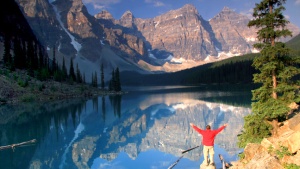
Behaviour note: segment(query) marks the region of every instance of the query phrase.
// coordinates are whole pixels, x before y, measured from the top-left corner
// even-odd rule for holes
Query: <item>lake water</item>
[[[28,146],[24,146],[0,151],[0,160],[1,168],[10,169],[23,169],[27,168],[34,169],[114,169],[165,169],[172,165],[176,160],[183,156],[173,169],[198,169],[203,160],[201,141],[201,137],[188,124],[193,123],[203,129],[209,123],[214,130],[225,123],[229,124],[226,129],[217,136],[215,142],[215,161],[218,169],[222,166],[217,154],[222,154],[227,162],[238,160],[238,155],[242,150],[237,147],[237,137],[243,126],[243,117],[251,112],[250,104],[251,98],[250,88],[233,87],[235,88],[221,87],[209,88],[205,86],[199,87],[188,87],[176,86],[172,87],[124,88],[128,93],[121,96],[102,96],[89,99],[80,98],[41,104],[34,103],[0,107],[0,142],[2,146],[36,139],[38,143]],[[197,145],[201,146],[182,155],[181,151],[197,146]]]

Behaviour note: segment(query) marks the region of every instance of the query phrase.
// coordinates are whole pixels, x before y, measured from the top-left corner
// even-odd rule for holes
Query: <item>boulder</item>
[[[259,144],[253,143],[251,143],[246,146],[244,152],[245,156],[246,157],[242,160],[247,163],[248,162],[257,154],[259,154],[265,150],[265,148]]]
[[[274,156],[272,156],[266,152],[261,152],[263,153],[257,153],[250,162],[246,164],[245,169],[284,169],[284,168],[281,164],[279,160]]]
[[[300,150],[300,132],[298,131],[296,132],[295,132],[290,136],[287,138],[288,150],[292,153],[294,153]]]
[[[269,138],[264,138],[261,143],[261,147],[262,145],[267,151],[270,147],[274,147],[273,143],[269,140],[267,139]]]
[[[245,168],[245,164],[239,161],[234,161],[236,162],[231,162],[232,166],[231,165],[230,169],[244,169]]]
[[[289,120],[289,124],[288,124],[290,129],[296,131],[300,131],[300,114],[299,114],[295,116]]]
[[[298,151],[298,153],[296,155],[292,156],[285,156],[281,159],[281,163],[286,164],[284,163],[289,164],[295,164],[299,166],[300,166],[300,159],[299,161],[300,157],[300,151]]]
[[[271,137],[263,139],[260,144],[250,143],[245,147],[244,152],[245,157],[241,160],[230,164],[234,165],[229,169],[251,169],[255,168],[262,169],[283,169],[284,164],[294,164],[300,166],[300,124],[300,114],[296,114],[294,117],[284,122],[282,126],[278,130],[278,137]],[[287,147],[289,152],[293,154],[286,155],[280,160],[278,156],[277,151],[282,151],[282,147]]]

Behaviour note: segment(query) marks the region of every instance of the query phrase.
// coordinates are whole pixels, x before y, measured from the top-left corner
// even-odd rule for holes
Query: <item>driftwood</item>
[[[176,164],[177,166],[177,164],[181,159],[182,157],[183,159],[183,155],[181,156],[169,167],[168,168],[168,169],[172,169]]]
[[[10,148],[14,150],[16,148],[14,147],[27,146],[31,144],[34,144],[36,141],[36,139],[32,139],[34,140],[31,140],[15,144],[8,145],[4,146],[0,146],[0,151],[5,149],[9,149]]]

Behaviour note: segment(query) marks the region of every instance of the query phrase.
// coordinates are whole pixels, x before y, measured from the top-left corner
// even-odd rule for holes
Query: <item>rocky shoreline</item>
[[[231,163],[233,166],[230,167],[230,169],[251,169],[255,168],[276,169],[300,169],[300,115],[299,110],[293,117],[286,121],[282,123],[278,131],[278,136],[272,136],[268,138],[263,139],[260,144],[251,143],[246,146],[244,150],[244,158],[236,162]]]

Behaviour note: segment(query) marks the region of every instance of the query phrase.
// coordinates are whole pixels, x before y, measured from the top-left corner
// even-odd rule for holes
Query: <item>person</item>
[[[204,158],[204,163],[206,166],[211,165],[215,165],[214,162],[214,142],[216,135],[222,131],[228,124],[227,123],[225,124],[219,128],[215,130],[211,130],[211,126],[209,125],[206,126],[206,130],[203,130],[199,128],[192,123],[190,123],[190,126],[195,130],[202,135],[203,152]],[[210,156],[209,161],[208,160],[208,155]]]

